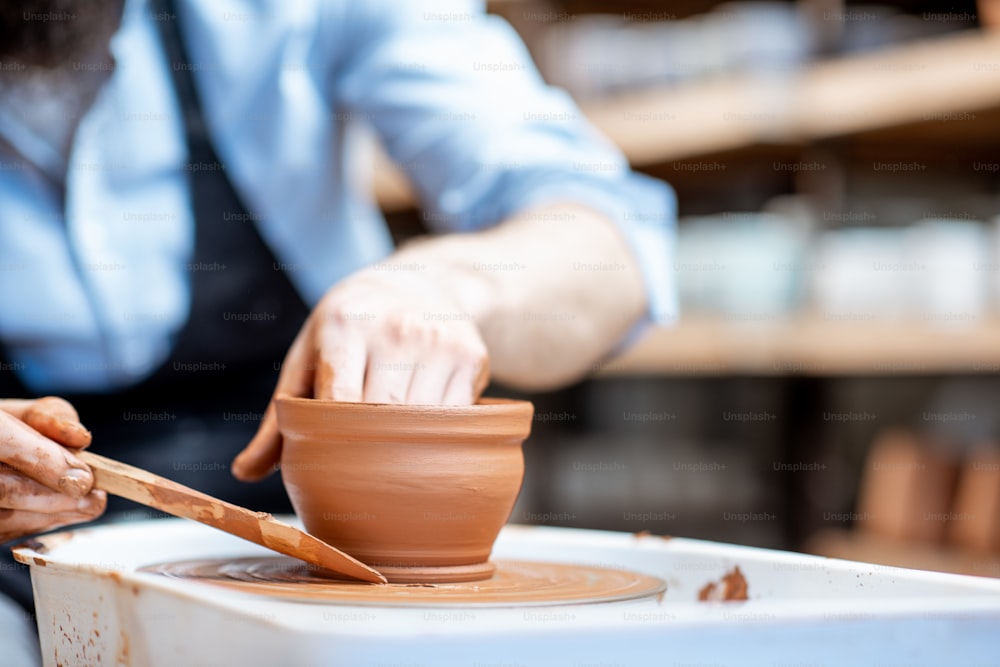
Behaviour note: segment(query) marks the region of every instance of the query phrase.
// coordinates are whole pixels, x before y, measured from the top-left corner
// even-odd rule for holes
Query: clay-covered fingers
[[[23,421],[40,433],[65,446],[82,449],[88,447],[91,443],[91,433],[80,423],[80,419],[74,407],[67,401],[58,397],[45,397],[37,400],[24,414]]]
[[[66,449],[9,413],[0,410],[0,462],[4,472],[11,471],[19,472],[50,489],[78,498],[82,497],[91,491],[94,481],[90,468]]]
[[[79,512],[42,513],[27,511],[0,509],[0,543],[22,538],[26,536],[96,519],[101,512],[94,514]]]
[[[25,511],[42,514],[77,514],[90,518],[96,518],[104,511],[106,503],[106,493],[96,489],[81,497],[73,497],[63,493],[54,491],[30,478],[11,470],[2,470],[0,474],[0,509]]]
[[[43,435],[65,446],[81,449],[91,445],[91,434],[81,423],[76,409],[67,401],[59,397],[51,396],[37,399],[14,399],[0,400],[0,410],[20,419]]]
[[[235,477],[243,481],[256,481],[264,478],[274,471],[281,456],[282,441],[277,424],[276,409],[274,400],[277,396],[286,395],[304,397],[310,396],[312,389],[315,365],[310,353],[312,332],[312,323],[311,318],[302,328],[285,357],[274,392],[255,435],[250,442],[235,458],[232,465],[232,472]]]
[[[63,399],[50,397],[36,400],[0,400],[0,542],[72,524],[93,520],[102,514],[106,505],[105,492],[93,490],[94,479],[90,468],[62,445],[80,448],[90,445],[90,434],[81,426],[75,409]]]

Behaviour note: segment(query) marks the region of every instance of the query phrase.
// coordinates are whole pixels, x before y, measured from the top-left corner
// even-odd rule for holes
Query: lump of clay
[[[709,582],[699,590],[698,597],[699,601],[743,601],[748,599],[748,583],[738,566],[734,566],[733,570],[727,573],[717,582]]]

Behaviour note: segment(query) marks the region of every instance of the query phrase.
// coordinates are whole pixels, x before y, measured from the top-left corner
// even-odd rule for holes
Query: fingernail
[[[82,512],[91,513],[102,506],[106,499],[106,497],[102,491],[96,491],[87,494],[78,500],[77,505],[77,510]]]
[[[70,421],[64,420],[60,420],[60,424],[63,428],[77,432],[85,435],[89,435],[90,431],[82,425],[77,422]]]
[[[78,422],[72,422],[64,421],[63,424],[70,428],[79,433],[83,433],[90,436],[90,433],[84,425]]]
[[[88,471],[77,469],[70,469],[58,481],[58,486],[60,490],[69,495],[75,497],[81,497],[87,494],[91,489],[93,482],[92,476]]]

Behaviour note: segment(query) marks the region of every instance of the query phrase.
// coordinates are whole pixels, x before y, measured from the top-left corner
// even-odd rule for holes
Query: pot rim
[[[328,433],[346,436],[355,433],[410,434],[415,436],[432,431],[438,438],[461,437],[517,437],[523,439],[529,435],[533,420],[534,406],[530,401],[516,399],[485,397],[471,405],[418,405],[335,401],[279,395],[275,399],[280,432],[301,433]]]

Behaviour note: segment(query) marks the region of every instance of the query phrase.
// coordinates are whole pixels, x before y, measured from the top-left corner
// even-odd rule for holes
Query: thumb
[[[286,355],[274,392],[255,435],[248,445],[234,458],[232,465],[232,474],[241,481],[257,481],[266,477],[276,469],[281,457],[282,441],[277,423],[275,398],[281,395],[307,397],[311,395],[314,373],[307,344],[311,330],[311,318],[299,333]]]
[[[234,459],[232,465],[232,473],[237,479],[247,482],[258,481],[266,477],[273,471],[280,460],[282,445],[281,435],[277,427],[274,399],[272,399],[265,412],[257,432],[252,440]]]

